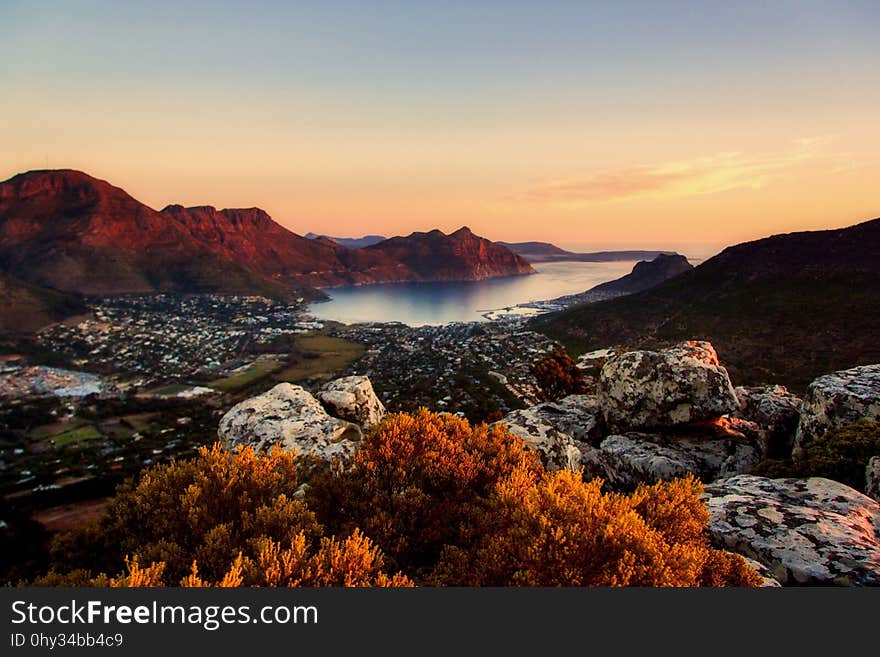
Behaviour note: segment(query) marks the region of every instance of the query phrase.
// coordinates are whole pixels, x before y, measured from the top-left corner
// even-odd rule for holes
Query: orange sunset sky
[[[548,241],[579,248],[656,247],[703,251],[777,232],[837,227],[880,216],[880,41],[873,32],[880,21],[880,2],[685,3],[489,2],[162,3],[22,2],[11,1],[0,24],[2,103],[0,107],[0,179],[36,167],[77,168],[122,187],[149,206],[210,204],[219,207],[259,206],[295,232],[351,236],[468,227],[491,239]]]

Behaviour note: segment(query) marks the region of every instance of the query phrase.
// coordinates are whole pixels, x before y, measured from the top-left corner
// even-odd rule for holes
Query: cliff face
[[[436,230],[423,240],[416,236],[391,240],[387,248],[351,249],[327,239],[307,239],[282,227],[260,208],[218,210],[212,206],[185,207],[172,204],[158,213],[119,188],[75,170],[29,171],[0,184],[0,270],[32,283],[65,291],[92,294],[140,293],[159,291],[248,293],[276,295],[315,293],[313,287],[407,281],[466,280],[530,272],[532,267],[510,252],[465,230],[446,236]]]
[[[121,189],[77,171],[32,171],[0,184],[0,268],[26,281],[65,291],[104,294],[166,290],[199,291],[265,289],[275,286],[232,263],[227,263],[191,238],[184,227],[137,201]]]
[[[413,279],[414,274],[380,254],[348,249],[328,239],[308,239],[285,229],[259,208],[218,210],[210,206],[184,208],[178,205],[171,205],[162,210],[162,214],[180,223],[194,239],[221,257],[237,262],[273,279],[292,280],[304,285],[328,286],[352,283],[388,282]]]
[[[466,227],[447,235],[436,229],[427,233],[415,232],[406,237],[396,237],[366,248],[362,251],[383,254],[392,259],[401,262],[416,273],[422,280],[480,280],[493,277],[536,273],[531,265],[523,258],[505,247],[476,235]]]

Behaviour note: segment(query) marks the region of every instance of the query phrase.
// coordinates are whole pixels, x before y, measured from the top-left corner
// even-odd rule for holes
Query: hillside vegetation
[[[731,247],[697,267],[645,292],[571,309],[536,319],[533,327],[560,341],[573,353],[610,346],[653,348],[688,339],[710,340],[722,355],[733,377],[742,384],[781,383],[802,391],[816,375],[880,360],[880,219],[843,229],[779,235]]]

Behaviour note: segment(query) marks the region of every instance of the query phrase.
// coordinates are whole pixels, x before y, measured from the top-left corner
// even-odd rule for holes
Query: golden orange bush
[[[438,583],[485,586],[639,586],[758,585],[759,579],[741,558],[711,549],[706,538],[706,510],[699,498],[701,484],[691,477],[672,482],[641,487],[632,495],[601,493],[601,480],[583,481],[578,473],[563,471],[539,475],[519,470],[498,485],[483,516],[477,543],[466,551],[451,545],[444,553],[436,573]]]
[[[694,477],[638,488],[633,494],[603,494],[600,480],[584,482],[579,472],[546,473],[537,456],[503,426],[470,425],[466,420],[422,409],[412,414],[393,414],[368,434],[350,466],[336,464],[320,468],[279,449],[261,455],[248,448],[229,453],[218,445],[201,449],[196,457],[150,468],[120,489],[99,523],[58,537],[53,548],[53,569],[32,584],[58,586],[410,586],[414,584],[493,586],[752,586],[761,581],[741,557],[712,549],[707,539],[707,511],[700,499],[701,485]]]
[[[464,419],[421,409],[413,414],[392,414],[367,436],[351,467],[340,473],[326,472],[313,480],[306,497],[308,504],[328,527],[343,534],[358,527],[375,541],[396,566],[418,579],[421,571],[432,568],[446,544],[459,544],[482,504],[499,481],[517,469],[538,473],[543,470],[536,455],[523,449],[521,440],[500,427],[472,426]]]

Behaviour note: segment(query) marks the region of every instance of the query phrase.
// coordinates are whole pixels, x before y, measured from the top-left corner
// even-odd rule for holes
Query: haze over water
[[[406,283],[341,287],[324,290],[331,296],[331,301],[313,304],[309,311],[317,318],[347,323],[368,322],[401,322],[411,326],[438,325],[454,322],[480,321],[484,312],[585,291],[601,283],[618,278],[630,272],[635,261],[593,263],[573,262],[539,263],[532,266],[539,272],[533,275],[504,277],[480,281],[425,283]]]

